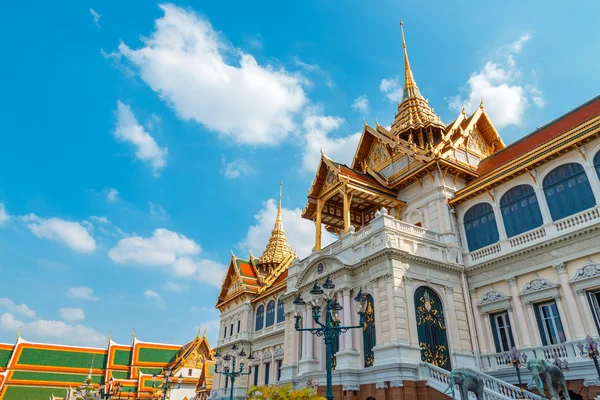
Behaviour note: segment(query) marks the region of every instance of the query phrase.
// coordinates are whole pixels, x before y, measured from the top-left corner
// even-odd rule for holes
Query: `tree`
[[[283,386],[268,386],[264,385],[258,386],[251,386],[247,393],[249,400],[325,400],[325,398],[320,396],[310,387],[297,390],[294,389],[292,384],[287,384]]]

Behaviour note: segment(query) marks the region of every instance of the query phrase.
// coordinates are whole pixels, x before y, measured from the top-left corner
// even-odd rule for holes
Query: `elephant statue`
[[[475,394],[477,400],[484,400],[484,381],[475,373],[467,369],[459,368],[451,371],[449,379],[450,383],[448,387],[444,392],[445,395],[449,391],[451,391],[453,400],[455,396],[454,386],[458,384],[461,397],[462,400],[467,400],[469,390]]]
[[[533,373],[531,380],[528,384],[529,389],[536,387],[540,394],[545,395],[544,386],[547,388],[550,400],[557,400],[561,399],[559,392],[559,387],[562,389],[564,400],[571,400],[564,375],[560,368],[546,360],[536,359],[534,358],[527,361],[526,368]]]

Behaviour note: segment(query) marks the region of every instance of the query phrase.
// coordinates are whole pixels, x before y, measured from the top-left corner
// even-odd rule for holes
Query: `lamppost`
[[[527,355],[523,352],[519,353],[519,351],[514,347],[512,347],[511,351],[505,354],[505,356],[509,364],[510,364],[516,369],[519,385],[520,391],[519,398],[525,398],[523,391],[521,376],[520,372],[520,368],[526,365],[527,359]]]
[[[152,377],[152,388],[161,390],[163,393],[163,400],[166,400],[168,392],[173,389],[179,389],[183,380],[182,373],[177,378],[177,388],[174,387],[175,384],[172,370],[165,366],[163,369],[163,373],[162,378],[160,382],[158,382],[158,376],[155,372]]]
[[[554,354],[553,359],[554,357],[554,365],[556,365],[561,371],[566,372],[569,370],[569,364],[566,358],[562,360],[561,361],[557,354]]]
[[[593,340],[591,336],[587,335],[586,339],[587,343],[585,346],[583,343],[578,343],[577,347],[578,347],[580,351],[580,355],[583,357],[593,359],[596,370],[600,378],[600,367],[598,362],[598,358],[600,355],[598,348],[598,343]]]
[[[247,359],[249,363],[255,358],[251,353],[248,357],[243,349],[236,354],[236,352],[239,348],[235,343],[231,348],[233,354],[227,354],[222,357],[219,350],[215,354],[216,360],[222,359],[223,365],[223,370],[219,372],[218,365],[215,366],[215,373],[224,375],[227,379],[231,379],[230,400],[233,400],[234,389],[235,381],[237,377],[251,374],[251,365],[248,366],[248,372],[244,372],[244,359]],[[239,360],[239,370],[236,370],[236,365]]]
[[[360,317],[359,325],[353,326],[341,326],[340,312],[343,308],[334,296],[334,292],[335,286],[328,276],[321,288],[316,281],[313,287],[310,291],[311,297],[310,301],[312,308],[312,316],[315,323],[321,327],[315,328],[300,328],[300,322],[301,316],[306,304],[299,293],[294,301],[295,327],[296,331],[307,331],[314,335],[324,338],[326,349],[326,363],[327,389],[326,396],[327,400],[333,400],[332,385],[332,361],[331,354],[334,341],[339,335],[346,332],[350,329],[357,328],[362,328],[364,324],[364,315],[367,299],[361,289],[354,299],[356,303],[356,310]],[[325,303],[325,323],[320,323],[321,307],[324,299]]]

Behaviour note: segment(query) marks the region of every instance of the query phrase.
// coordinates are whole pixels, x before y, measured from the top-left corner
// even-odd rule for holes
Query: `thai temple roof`
[[[280,182],[280,191],[277,214],[275,224],[268,243],[259,261],[262,265],[278,265],[292,255],[292,251],[288,244],[284,229],[283,229],[281,205],[282,199],[282,185]]]

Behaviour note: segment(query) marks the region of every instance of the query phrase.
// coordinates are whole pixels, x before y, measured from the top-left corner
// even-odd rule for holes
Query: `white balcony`
[[[466,254],[464,258],[466,267],[471,267],[518,251],[524,248],[539,244],[600,223],[600,207],[595,207],[551,223],[542,226],[517,236],[505,239],[488,246]]]

